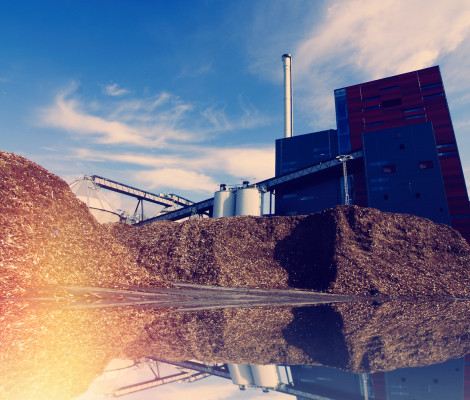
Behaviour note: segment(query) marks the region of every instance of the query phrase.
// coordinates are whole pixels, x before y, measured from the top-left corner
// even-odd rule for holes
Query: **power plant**
[[[141,208],[141,217],[134,220],[138,226],[158,220],[179,220],[197,215],[217,218],[241,215],[298,215],[314,213],[341,204],[347,204],[376,208],[383,211],[413,214],[453,226],[470,242],[470,206],[464,177],[440,70],[437,66],[334,90],[337,128],[293,136],[292,77],[292,56],[286,53],[282,57],[284,76],[284,137],[276,140],[276,169],[274,178],[252,184],[246,181],[241,185],[229,186],[222,183],[213,198],[198,202],[192,202],[175,195],[157,195],[98,177],[93,176],[92,180],[100,187],[136,197],[138,201],[135,213]],[[158,215],[148,219],[143,218],[143,200],[165,205]]]

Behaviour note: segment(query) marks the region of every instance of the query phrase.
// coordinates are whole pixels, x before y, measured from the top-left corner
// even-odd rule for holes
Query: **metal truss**
[[[140,201],[144,200],[168,207],[176,205],[185,207],[194,204],[194,202],[174,194],[155,194],[139,189],[114,181],[95,175],[89,177],[97,186],[122,194],[134,197]]]
[[[262,192],[274,191],[276,187],[289,182],[332,168],[340,166],[344,163],[338,159],[334,158],[298,170],[293,172],[259,182],[250,186],[258,187]],[[168,212],[140,222],[135,225],[144,225],[159,220],[172,220],[174,221],[212,210],[214,199],[211,198],[177,210]],[[355,159],[363,158],[363,151],[359,150],[348,155]]]

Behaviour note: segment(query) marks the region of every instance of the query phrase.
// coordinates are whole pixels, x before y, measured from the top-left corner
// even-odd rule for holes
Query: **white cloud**
[[[142,147],[164,148],[170,143],[179,142],[194,143],[204,141],[209,135],[241,129],[250,129],[269,124],[271,119],[261,114],[253,105],[239,101],[239,105],[242,115],[238,117],[233,116],[229,118],[224,107],[214,105],[208,106],[198,105],[198,110],[193,104],[184,101],[176,96],[164,91],[157,95],[144,98],[114,99],[101,103],[97,101],[86,103],[77,94],[78,84],[72,83],[69,87],[57,94],[53,104],[41,110],[39,122],[43,125],[65,130],[77,140],[81,139],[86,136],[87,140],[95,143],[113,145],[125,144]]]
[[[76,134],[75,139],[85,136],[96,143],[105,144],[129,144],[137,146],[154,147],[162,147],[169,141],[184,141],[191,140],[193,136],[189,131],[176,127],[184,119],[191,106],[176,99],[159,113],[154,113],[157,108],[166,103],[171,96],[164,92],[158,97],[137,101],[121,102],[111,106],[112,111],[100,116],[92,114],[88,106],[74,97],[77,86],[75,83],[57,95],[54,104],[42,110],[40,114],[40,121],[43,125],[65,130],[72,134]],[[103,106],[92,104],[94,110],[103,109]]]
[[[356,0],[354,1],[336,1],[329,9],[323,24],[315,28],[308,39],[299,44],[296,51],[297,67],[299,74],[307,74],[319,63],[324,64],[334,60],[337,65],[351,64],[364,71],[373,78],[404,72],[429,66],[435,62],[438,56],[455,50],[470,32],[470,4],[457,0],[451,0],[444,2],[424,0],[407,1],[403,0],[385,0],[378,2],[374,0]]]
[[[96,162],[112,161],[144,168],[135,173],[133,178],[153,189],[170,188],[177,190],[193,190],[199,192],[205,191],[211,194],[216,189],[220,179],[230,179],[236,183],[241,179],[247,179],[259,181],[274,176],[274,151],[273,147],[253,148],[225,148],[194,146],[173,146],[173,154],[152,155],[143,153],[115,153],[95,151],[81,148],[73,150],[74,158]]]
[[[197,193],[212,192],[216,191],[218,183],[212,178],[202,173],[175,168],[162,168],[160,169],[140,171],[134,175],[134,180],[147,184],[151,189],[172,188],[179,190],[192,191]]]
[[[131,93],[129,91],[123,88],[119,88],[117,83],[113,83],[115,84],[111,84],[104,86],[103,91],[104,89],[104,93],[110,96],[120,96]]]
[[[469,68],[470,3],[459,0],[438,1],[420,0],[336,0],[327,2],[328,8],[322,9],[314,2],[293,2],[294,9],[303,8],[303,16],[292,12],[286,13],[285,25],[297,33],[288,36],[291,40],[288,47],[293,56],[294,109],[310,119],[312,128],[325,129],[334,124],[334,107],[333,90],[358,83],[432,66],[458,54],[465,59],[465,69],[458,63],[450,70],[467,77]],[[278,61],[277,68],[270,64],[257,73],[272,78],[272,70],[278,71],[276,79],[281,80],[281,69]],[[253,53],[259,53],[258,59],[273,59],[272,47],[254,49]],[[311,21],[310,28],[306,28],[305,21]],[[282,33],[286,31],[283,25],[279,25]],[[260,21],[256,20],[253,24],[258,27]],[[281,43],[285,45],[285,40],[281,38]]]

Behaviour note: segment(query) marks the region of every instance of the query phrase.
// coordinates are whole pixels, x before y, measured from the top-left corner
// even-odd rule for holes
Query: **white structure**
[[[83,176],[69,184],[72,191],[77,197],[77,198],[85,203],[88,207],[91,213],[99,223],[120,222],[120,216],[108,201],[100,189],[94,183],[88,176]]]
[[[244,187],[237,190],[236,199],[236,206],[235,215],[256,216],[262,216],[262,194],[257,187],[248,187],[248,182],[244,182]]]
[[[227,217],[234,216],[235,214],[236,196],[236,192],[232,190],[228,190],[225,184],[221,184],[219,191],[215,192],[214,197],[213,218]]]
[[[293,115],[292,111],[293,107],[292,102],[292,81],[291,68],[292,58],[290,54],[283,54],[282,57],[284,72],[284,138],[292,137],[293,133]]]
[[[278,371],[276,365],[251,365],[251,370],[256,387],[257,386],[263,387],[274,388],[278,386],[280,382]]]
[[[227,364],[233,384],[244,386],[254,385],[254,380],[251,369],[251,366],[246,364],[234,364],[231,363]]]

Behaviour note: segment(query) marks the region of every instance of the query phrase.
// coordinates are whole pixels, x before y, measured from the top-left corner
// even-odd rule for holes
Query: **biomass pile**
[[[0,152],[0,297],[10,297],[24,294],[28,288],[61,284],[78,285],[124,286],[129,285],[162,285],[161,279],[156,276],[151,276],[148,271],[139,267],[123,245],[119,244],[94,218],[89,212],[85,204],[78,200],[64,181],[36,164],[18,155]]]
[[[364,296],[377,295],[392,296],[443,296],[470,297],[470,248],[460,234],[451,227],[411,215],[390,213],[354,206],[338,206],[319,213],[304,216],[282,217],[235,217],[216,219],[192,219],[182,223],[156,222],[140,227],[125,226],[121,224],[110,226],[110,230],[132,253],[140,265],[166,280],[204,284],[260,288],[300,288]]]

